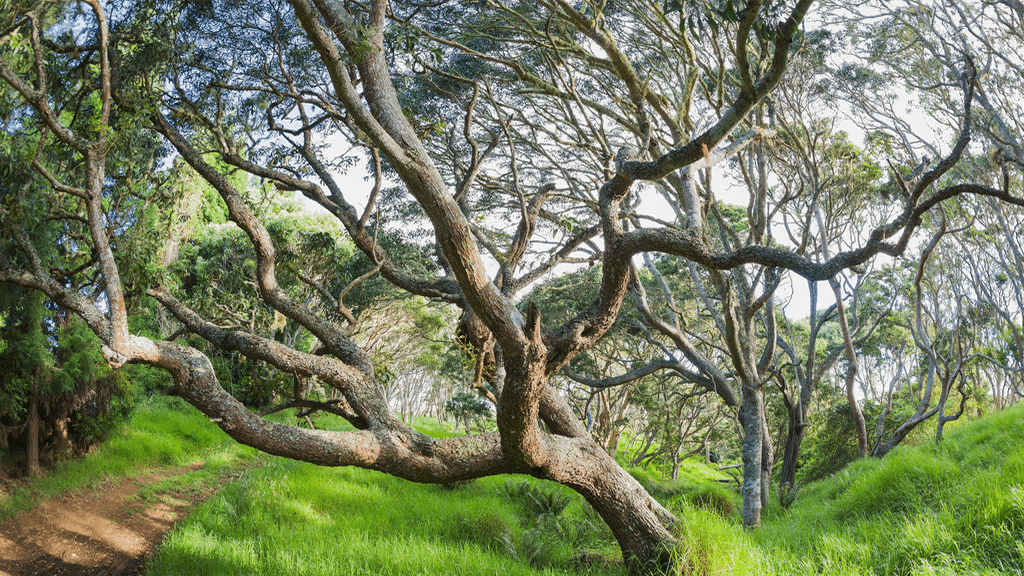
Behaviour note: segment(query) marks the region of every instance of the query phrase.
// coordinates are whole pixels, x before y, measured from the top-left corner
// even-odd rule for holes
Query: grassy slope
[[[944,443],[900,448],[882,460],[868,459],[858,461],[831,477],[804,487],[788,511],[774,503],[766,512],[763,527],[752,533],[743,533],[734,517],[726,518],[695,507],[682,510],[690,549],[710,574],[804,575],[809,574],[851,575],[955,575],[1024,575],[1024,405],[948,431]]]
[[[267,466],[254,470],[201,507],[169,536],[146,574],[298,574],[302,575],[351,574],[620,574],[614,566],[572,567],[570,560],[580,550],[613,557],[615,548],[600,523],[575,496],[563,488],[523,478],[488,478],[450,489],[416,484],[358,469],[327,469],[269,457]],[[722,476],[698,463],[686,463],[679,483],[665,483],[639,471],[636,476],[681,516],[687,568],[701,574],[1008,574],[1024,574],[1024,406],[951,430],[943,444],[899,449],[883,460],[861,460],[829,479],[805,486],[789,511],[774,505],[766,511],[764,527],[751,534],[739,527],[736,495],[718,480]],[[93,454],[0,503],[0,515],[22,509],[44,496],[155,465],[178,465],[204,460],[211,475],[242,459],[263,458],[234,444],[196,411],[163,398],[137,413],[130,425]],[[539,515],[529,498],[570,502],[560,515]],[[446,433],[437,427],[425,431],[437,435]]]
[[[264,457],[253,450],[237,444],[199,413],[177,398],[155,397],[139,407],[127,423],[112,433],[108,439],[83,458],[60,464],[44,477],[0,498],[0,520],[31,508],[43,500],[60,495],[71,490],[98,486],[109,479],[132,476],[150,468],[205,463],[202,470],[189,476],[192,481],[220,474],[240,461]]]
[[[887,574],[1024,574],[1024,405],[951,430],[943,443],[900,448],[882,460],[860,460],[828,479],[805,487],[794,505],[786,512],[774,509],[764,529],[753,535],[752,541],[760,546],[774,573]]]

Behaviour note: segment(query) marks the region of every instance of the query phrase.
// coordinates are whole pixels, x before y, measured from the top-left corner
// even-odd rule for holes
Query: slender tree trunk
[[[852,416],[854,420],[857,434],[859,457],[866,457],[868,453],[868,438],[865,418],[855,395],[855,384],[858,371],[858,359],[852,337],[838,281],[833,278],[830,283],[836,299],[837,311],[844,343],[844,350],[848,365],[845,380],[845,387]]]
[[[763,475],[762,463],[764,448],[762,392],[745,385],[741,408],[744,437],[743,442],[743,483],[742,490],[743,502],[742,506],[744,528],[753,529],[759,527],[761,522],[761,514],[763,506],[761,494],[763,483]]]
[[[261,382],[258,376],[258,369],[255,360],[251,359],[247,360],[250,370],[250,376],[252,384],[252,392],[256,405],[261,407],[269,404],[268,399],[264,398],[264,394]]]
[[[39,398],[41,389],[40,382],[40,368],[37,367],[33,379],[33,383],[29,401],[28,418],[27,443],[27,454],[26,475],[30,478],[35,478],[42,475],[41,468],[39,462]]]
[[[866,423],[862,410],[855,396],[855,386],[854,386],[857,367],[856,360],[849,365],[846,380],[846,387],[847,397],[856,428],[858,444],[858,453],[860,457],[866,457],[868,454],[868,441]]]
[[[768,425],[766,412],[764,408],[762,395],[761,399],[760,416],[762,440],[761,439],[762,451],[761,461],[760,496],[762,509],[768,506],[770,495],[770,487],[775,460],[774,449],[774,443]]]
[[[804,423],[802,406],[793,404],[788,409],[788,425],[783,455],[782,465],[780,471],[780,487],[791,489],[795,484],[797,468],[797,460],[804,436],[806,427]]]

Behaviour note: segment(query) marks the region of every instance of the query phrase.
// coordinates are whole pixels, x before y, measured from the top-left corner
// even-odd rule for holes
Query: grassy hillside
[[[802,575],[1018,575],[1024,574],[1024,405],[951,430],[943,443],[899,448],[882,460],[872,459],[859,460],[831,477],[803,487],[793,505],[786,511],[775,502],[766,512],[762,528],[749,534],[742,531],[735,516],[727,518],[704,509],[688,507],[679,511],[685,522],[688,545],[698,564],[710,574]]]
[[[495,477],[453,486],[420,485],[359,469],[330,469],[258,455],[233,443],[205,418],[174,400],[159,399],[138,412],[127,427],[94,453],[1,503],[0,515],[23,509],[41,497],[151,466],[207,462],[206,474],[216,474],[241,460],[254,459],[266,463],[230,485],[175,528],[149,566],[147,575],[196,574],[220,575],[435,574],[622,574],[615,545],[602,523],[576,495],[562,487],[518,477]],[[952,429],[943,444],[898,449],[883,460],[860,460],[828,479],[805,486],[788,511],[774,504],[766,511],[764,527],[754,533],[743,531],[738,514],[739,497],[718,471],[697,462],[685,463],[678,482],[666,482],[653,474],[637,470],[636,477],[680,516],[685,570],[694,574],[809,575],[1024,574],[1024,406]],[[450,433],[426,420],[420,426],[436,436]],[[324,417],[317,425],[340,428],[341,422]]]
[[[790,510],[773,509],[764,528],[751,536],[752,543],[760,548],[771,569],[768,573],[787,574],[1024,574],[1024,405],[951,430],[943,443],[900,448],[881,460],[859,460],[828,479],[805,487]]]

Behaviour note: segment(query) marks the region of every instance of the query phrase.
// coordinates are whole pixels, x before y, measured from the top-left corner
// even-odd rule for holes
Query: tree
[[[480,421],[491,416],[492,412],[490,405],[484,400],[478,396],[466,391],[458,391],[451,398],[446,401],[444,409],[449,414],[455,419],[456,423],[462,422],[467,434],[470,432],[471,423],[480,427]]]
[[[5,450],[13,448],[24,452],[26,458],[24,474],[35,478],[42,474],[43,465],[58,458],[79,454],[105,435],[133,403],[134,399],[120,374],[110,371],[98,350],[96,336],[76,317],[60,313],[39,292],[13,287],[0,300],[4,320],[0,325],[0,363],[4,368],[0,399],[0,446]]]
[[[979,366],[990,386],[989,394],[996,410],[1011,405],[1024,395],[1021,379],[1022,354],[1024,350],[1019,313],[1024,292],[1023,277],[1024,261],[1020,247],[1020,226],[1017,218],[1009,219],[1010,215],[999,205],[993,205],[977,214],[978,224],[972,233],[958,235],[959,248],[966,257],[972,293],[985,324],[975,330],[984,334],[978,355],[982,361]]]
[[[25,429],[26,472],[27,477],[39,477],[42,472],[40,465],[40,398],[43,393],[43,386],[52,378],[53,362],[43,330],[45,312],[43,295],[36,292],[16,291],[21,297],[12,305],[6,307],[7,316],[4,328],[5,347],[3,351],[4,387],[8,395],[6,412],[24,423]],[[5,431],[4,445],[8,444]]]
[[[100,339],[109,364],[142,363],[166,369],[174,378],[176,391],[238,441],[270,453],[325,465],[357,465],[421,482],[445,483],[499,473],[527,474],[564,484],[581,493],[612,529],[631,573],[653,573],[671,566],[675,519],[595,442],[549,381],[575,357],[593,347],[616,321],[628,293],[635,255],[654,251],[692,262],[706,274],[727,276],[742,267],[790,270],[811,280],[826,280],[879,254],[899,255],[906,249],[926,213],[948,198],[970,193],[1022,204],[1010,191],[958,180],[932,187],[960,160],[969,140],[974,73],[968,62],[960,73],[965,121],[949,154],[905,189],[907,199],[861,237],[862,245],[818,261],[779,245],[716,241],[706,213],[720,204],[699,194],[679,172],[764,135],[751,113],[778,85],[813,1],[691,4],[562,2],[401,5],[315,0],[189,3],[184,9],[145,1],[116,12],[98,0],[83,0],[82,12],[40,0],[14,16],[4,31],[0,77],[21,99],[19,129],[41,133],[69,162],[40,157],[33,167],[51,186],[38,195],[70,201],[65,221],[85,239],[74,247],[100,280],[101,291],[82,290],[53,276],[75,271],[68,260],[42,253],[24,234],[31,222],[4,216],[9,246],[0,265],[0,280],[36,289],[83,318]],[[418,433],[390,412],[371,357],[343,329],[293,295],[279,277],[278,248],[245,194],[210,158],[280,189],[300,192],[329,211],[385,279],[407,292],[452,303],[463,311],[460,334],[475,352],[496,396],[497,432],[440,440]],[[128,277],[120,243],[153,187],[138,189],[127,159],[148,149],[119,150],[137,124],[144,123],[220,194],[230,220],[244,232],[255,254],[254,284],[263,302],[316,337],[324,354],[311,354],[254,333],[218,326],[184,304],[159,277]],[[345,399],[345,408],[317,405],[345,416],[356,430],[334,433],[276,424],[253,414],[222,388],[209,357],[195,346],[143,336],[130,330],[127,310],[144,292],[162,304],[186,329],[217,347],[268,363],[285,373],[317,377]],[[525,286],[574,258],[601,262],[598,298],[563,324],[550,326],[535,305],[520,313],[514,299]],[[390,210],[404,210],[406,231],[428,224],[436,262],[400,260],[374,233],[386,225],[377,200]],[[334,174],[346,161],[332,156],[325,134],[366,150],[378,191],[357,209]],[[683,227],[637,211],[652,186],[665,192],[686,220]],[[751,432],[763,425],[757,409],[760,371],[738,365],[753,408],[745,417]],[[510,207],[518,226],[512,235],[494,235],[481,223]],[[754,322],[731,305],[724,312],[736,338],[750,338]],[[430,99],[403,98],[400,88],[431,86]],[[64,63],[80,74],[75,79],[50,77],[54,63]],[[32,63],[22,71],[7,64],[16,53]],[[464,75],[451,74],[456,62],[472,62]],[[498,271],[492,277],[483,253],[489,253]],[[383,186],[387,174],[399,183],[390,191]],[[752,361],[746,353],[732,356],[734,363]]]

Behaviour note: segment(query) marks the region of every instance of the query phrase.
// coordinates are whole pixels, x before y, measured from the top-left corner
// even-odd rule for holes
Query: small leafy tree
[[[456,428],[460,421],[468,434],[472,425],[483,431],[482,421],[493,416],[492,406],[485,400],[472,392],[461,390],[455,393],[445,404],[445,410],[456,422]]]

